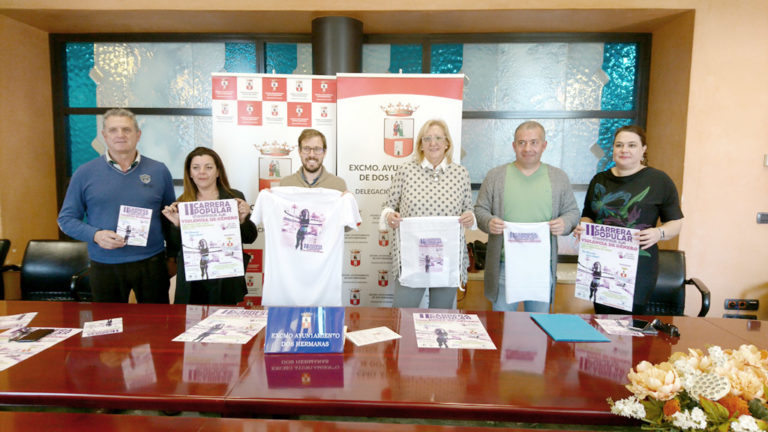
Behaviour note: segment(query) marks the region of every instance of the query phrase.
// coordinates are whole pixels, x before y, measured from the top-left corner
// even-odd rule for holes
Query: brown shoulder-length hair
[[[635,125],[627,125],[619,128],[615,131],[613,140],[614,144],[619,133],[624,132],[630,132],[635,134],[639,136],[642,146],[647,148],[643,155],[643,159],[641,161],[642,164],[648,166],[648,156],[646,138],[646,134],[645,130],[641,126]]]
[[[218,175],[216,182],[217,187],[232,196],[232,192],[228,180],[224,166],[220,157],[214,150],[204,147],[197,147],[188,154],[185,161],[183,184],[184,189],[182,194],[177,200],[181,202],[197,201],[198,188],[190,176],[190,170],[192,159],[198,156],[210,156],[214,161]]]

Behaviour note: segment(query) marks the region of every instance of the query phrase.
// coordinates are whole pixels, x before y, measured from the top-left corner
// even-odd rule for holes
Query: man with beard
[[[326,138],[320,131],[313,129],[304,129],[298,138],[299,150],[302,166],[296,173],[281,179],[280,186],[291,186],[313,188],[322,187],[320,188],[334,189],[343,192],[347,190],[345,181],[339,177],[328,172],[323,166],[323,162],[327,148]]]

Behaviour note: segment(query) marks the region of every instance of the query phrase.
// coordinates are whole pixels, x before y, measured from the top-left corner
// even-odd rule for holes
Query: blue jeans
[[[528,301],[509,303],[506,302],[506,290],[505,269],[504,262],[502,262],[500,267],[498,289],[498,295],[496,300],[492,305],[492,309],[495,311],[517,311],[519,303],[523,303],[523,310],[527,312],[544,313],[548,313],[550,310],[550,303],[537,301]]]

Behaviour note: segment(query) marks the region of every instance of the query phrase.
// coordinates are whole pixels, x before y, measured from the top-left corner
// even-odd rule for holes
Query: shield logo
[[[354,267],[356,267],[360,266],[361,262],[360,257],[360,250],[351,250],[350,265]]]
[[[302,92],[303,90],[303,85],[302,81],[297,81],[296,84],[296,91],[298,92]]]
[[[379,286],[384,287],[388,286],[388,271],[386,270],[381,270],[379,271],[378,284]]]
[[[385,247],[389,245],[389,243],[388,234],[385,232],[381,232],[379,236],[379,239],[378,244],[383,247]]]
[[[350,304],[356,306],[360,304],[360,290],[358,289],[352,289],[350,293]]]
[[[322,80],[320,87],[322,91],[322,92],[326,92],[328,88],[328,86],[327,82],[323,81]]]
[[[227,103],[223,103],[221,107],[221,111],[222,115],[227,115],[229,112],[229,108]]]
[[[246,110],[250,116],[251,114],[252,116],[254,109],[253,105],[249,104],[246,106]]]
[[[253,81],[252,79],[248,79],[246,82],[246,89],[250,91],[251,90],[253,90]]]
[[[384,149],[385,153],[391,156],[400,158],[410,156],[414,149],[414,118],[409,118],[398,117],[396,118],[384,118]]]
[[[275,91],[279,85],[277,81],[275,80],[271,80],[270,85],[273,91]]]
[[[328,107],[325,106],[321,107],[321,117],[326,118],[328,114],[327,113],[327,108]]]
[[[310,385],[311,383],[311,377],[310,373],[306,372],[301,374],[301,381],[302,385]]]
[[[300,104],[296,108],[296,110],[297,116],[301,117],[303,112],[303,109]]]
[[[272,104],[271,107],[271,115],[274,116],[278,116],[279,112],[278,109],[278,105],[276,104]]]
[[[151,181],[151,176],[148,174],[144,174],[140,175],[140,181],[144,184],[149,184]]]
[[[220,81],[220,85],[223,90],[226,90],[228,86],[228,79],[226,78],[224,78]]]

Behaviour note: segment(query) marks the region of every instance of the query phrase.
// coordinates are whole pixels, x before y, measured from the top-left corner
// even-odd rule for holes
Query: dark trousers
[[[139,261],[126,263],[112,264],[99,263],[92,260],[89,275],[92,294],[94,302],[127,303],[132,289],[138,303],[156,303],[169,304],[169,280],[164,251],[152,257]]]

